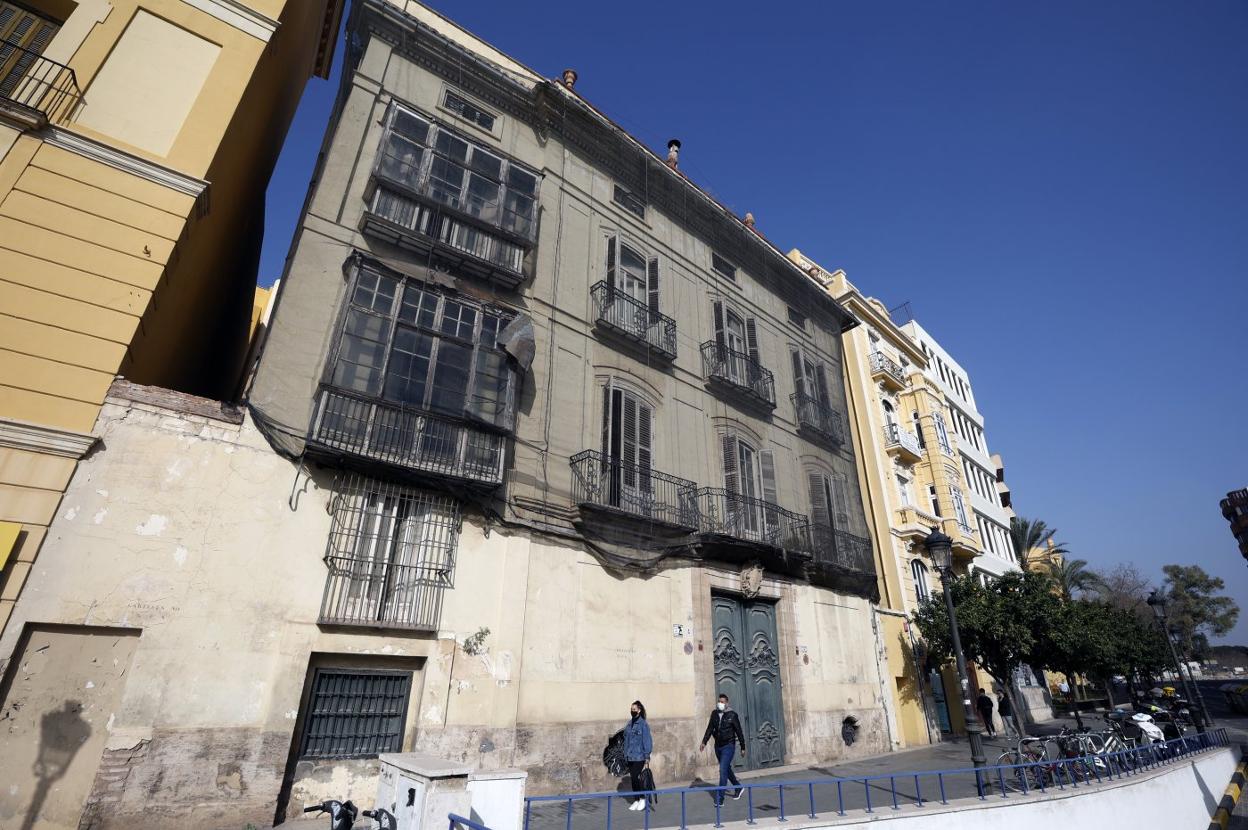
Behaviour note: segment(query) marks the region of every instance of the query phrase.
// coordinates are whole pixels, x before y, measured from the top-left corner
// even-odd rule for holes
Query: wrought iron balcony
[[[22,116],[22,120],[39,127],[63,120],[70,115],[82,97],[74,71],[68,67],[10,41],[0,41],[0,65],[10,64],[0,77],[0,108]]]
[[[906,383],[906,376],[902,367],[882,352],[874,351],[870,355],[870,363],[873,376],[880,376],[889,384],[896,387],[904,387]]]
[[[444,213],[439,209],[383,185],[374,189],[368,208],[361,219],[361,229],[398,246],[425,252],[435,251],[442,256],[455,261],[464,269],[512,288],[523,282],[525,249],[513,242]]]
[[[700,521],[699,532],[706,535],[727,537],[740,541],[749,542],[800,553],[811,553],[810,522],[805,515],[793,512],[765,500],[741,495],[722,488],[702,488],[696,492],[696,503]]]
[[[380,463],[404,470],[489,486],[501,485],[507,437],[471,424],[382,401],[372,399],[330,386],[322,386],[318,393],[315,411],[308,437],[308,448]]]
[[[819,564],[834,566],[862,573],[875,573],[873,553],[870,539],[825,525],[814,524],[812,530],[814,561]]]
[[[330,556],[325,560],[329,570],[319,616],[319,623],[333,625],[347,625],[424,630],[437,630],[444,590],[452,585],[449,571],[422,565],[397,565],[388,562],[355,557]]]
[[[573,497],[577,504],[643,520],[691,530],[699,527],[696,483],[639,465],[627,463],[594,450],[585,450],[570,459],[573,477]]]
[[[889,451],[896,450],[908,454],[916,460],[922,456],[922,448],[916,436],[904,427],[894,423],[884,425],[885,448]]]
[[[791,397],[797,417],[799,427],[809,430],[837,445],[844,444],[844,432],[840,413],[832,409],[822,402],[801,392],[796,392]]]
[[[677,333],[675,320],[649,308],[647,304],[608,284],[603,280],[591,287],[591,295],[594,302],[597,323],[634,341],[647,346],[661,357],[674,360],[677,353]]]
[[[709,380],[741,393],[745,398],[768,409],[775,409],[774,375],[745,353],[738,352],[713,340],[700,345],[704,376]]]

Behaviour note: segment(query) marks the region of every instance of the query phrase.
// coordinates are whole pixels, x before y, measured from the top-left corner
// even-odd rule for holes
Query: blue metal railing
[[[841,817],[856,809],[872,815],[879,809],[899,810],[908,805],[920,807],[932,802],[947,805],[965,789],[964,797],[982,800],[1093,786],[1104,781],[1116,780],[1173,763],[1177,759],[1212,748],[1229,746],[1230,738],[1224,728],[1156,744],[1107,753],[995,766],[802,780],[743,783],[746,824],[755,825],[759,813],[776,815],[777,822],[787,822],[790,815],[819,819],[816,791],[824,795],[823,808],[827,813],[833,805],[831,791],[835,790],[835,815]],[[725,796],[739,789],[735,786],[703,786],[620,792],[535,796],[525,798],[524,830],[573,830],[574,806],[585,805],[579,816],[606,812],[599,827],[612,830],[615,800],[654,799],[656,807],[642,811],[641,827],[678,827],[683,830],[689,828],[689,794],[710,797],[714,810],[714,827],[722,827]],[[679,817],[665,808],[662,820],[652,819],[660,796],[679,797]],[[778,804],[765,799],[769,795],[774,795]],[[471,830],[485,830],[475,824]],[[785,795],[790,795],[787,809]]]
[[[491,830],[484,825],[453,813],[448,814],[449,823],[448,830],[464,830],[465,827],[468,830]]]

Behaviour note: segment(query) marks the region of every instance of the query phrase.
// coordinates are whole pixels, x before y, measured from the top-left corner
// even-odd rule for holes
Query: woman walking
[[[648,767],[653,745],[652,737],[646,718],[645,706],[639,701],[634,701],[631,705],[631,719],[624,729],[624,751],[629,770],[632,792],[640,792],[645,788],[642,782],[643,770]],[[636,799],[628,809],[635,811],[645,810],[647,806],[647,798],[643,796]]]

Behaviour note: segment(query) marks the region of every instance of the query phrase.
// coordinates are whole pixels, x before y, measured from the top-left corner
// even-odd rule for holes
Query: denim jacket
[[[644,718],[629,721],[624,730],[624,752],[626,761],[647,761],[651,755],[653,744],[651,733],[648,724]]]

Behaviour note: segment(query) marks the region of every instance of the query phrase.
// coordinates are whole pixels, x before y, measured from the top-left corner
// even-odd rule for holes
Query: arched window
[[[895,412],[894,408],[889,401],[886,400],[881,403],[885,414],[886,422],[891,425],[896,423]]]
[[[915,588],[916,597],[919,603],[929,598],[930,594],[927,581],[927,574],[928,570],[925,564],[920,560],[916,559],[911,562],[911,570]]]

